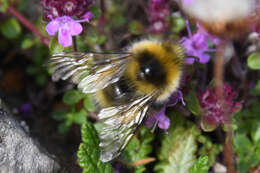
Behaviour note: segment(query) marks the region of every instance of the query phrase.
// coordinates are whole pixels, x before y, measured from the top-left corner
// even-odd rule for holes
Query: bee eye
[[[157,85],[158,84],[162,84],[165,79],[165,72],[161,65],[158,61],[157,59],[149,57],[150,58],[144,58],[140,60],[140,67],[138,77],[139,80],[144,80],[146,81]]]

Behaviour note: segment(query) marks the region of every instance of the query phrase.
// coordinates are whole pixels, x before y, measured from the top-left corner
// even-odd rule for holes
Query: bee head
[[[180,78],[183,54],[174,44],[165,42],[149,41],[142,41],[133,45],[132,49],[130,51],[133,55],[132,60],[128,64],[126,70],[126,75],[132,82],[136,90],[144,94],[147,94],[158,91],[159,93],[163,92],[169,88],[170,88],[170,91],[178,85],[179,78]]]

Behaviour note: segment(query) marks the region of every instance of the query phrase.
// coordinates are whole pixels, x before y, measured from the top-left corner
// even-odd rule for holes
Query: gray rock
[[[41,148],[39,144],[30,137],[16,120],[15,120],[10,113],[2,103],[0,103],[0,173],[48,173],[59,172],[61,169],[61,167],[55,159],[54,157],[50,155]]]

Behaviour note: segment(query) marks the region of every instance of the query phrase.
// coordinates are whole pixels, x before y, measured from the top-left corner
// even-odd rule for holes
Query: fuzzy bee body
[[[177,44],[166,42],[144,40],[136,43],[128,50],[128,53],[113,54],[91,53],[64,53],[54,54],[50,60],[50,64],[53,74],[53,80],[63,79],[64,80],[68,79],[77,84],[79,89],[84,93],[92,93],[97,101],[101,109],[98,115],[99,119],[103,120],[105,125],[100,135],[100,146],[102,150],[100,158],[103,162],[109,161],[118,156],[128,143],[137,128],[154,107],[157,107],[167,101],[171,94],[178,88],[181,75],[184,55],[182,48]]]

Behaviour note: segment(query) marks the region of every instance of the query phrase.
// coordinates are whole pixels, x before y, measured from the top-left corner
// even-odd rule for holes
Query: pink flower
[[[94,0],[44,0],[41,2],[44,10],[43,16],[44,20],[49,21],[54,19],[57,17],[66,16],[70,16],[70,17],[74,16],[76,17],[80,17],[88,11],[89,6],[93,4],[94,2]]]
[[[165,130],[169,128],[170,124],[170,119],[166,116],[165,112],[167,107],[171,107],[176,105],[180,100],[184,106],[185,104],[185,103],[183,99],[183,96],[181,91],[177,91],[173,93],[169,100],[169,103],[165,104],[161,110],[157,113],[153,115],[149,116],[145,123],[145,124],[148,128],[153,127],[152,131],[154,131],[157,125],[158,125],[159,128]]]
[[[236,102],[235,100],[237,93],[233,90],[231,86],[227,84],[224,84],[223,90],[224,94],[224,98],[223,100],[219,100],[216,93],[216,89],[214,88],[209,88],[204,92],[201,93],[199,97],[199,101],[200,105],[203,110],[202,120],[201,125],[202,123],[202,127],[205,131],[209,131],[213,130],[220,124],[228,123],[229,120],[233,113],[237,112],[241,108],[242,104],[242,102]]]
[[[84,15],[85,18],[82,20],[75,20],[68,16],[66,16],[58,17],[53,20],[47,24],[46,29],[46,30],[50,36],[54,36],[58,31],[58,41],[63,47],[67,47],[72,45],[72,36],[74,36],[79,35],[82,31],[83,29],[81,24],[80,23],[80,22],[89,21],[92,16],[92,15],[89,11],[89,13]]]
[[[148,16],[148,19],[151,25],[149,28],[149,31],[155,33],[160,33],[164,31],[167,26],[166,18],[170,13],[170,8],[168,2],[168,0],[150,0],[149,3],[148,8],[147,6],[146,12]]]

